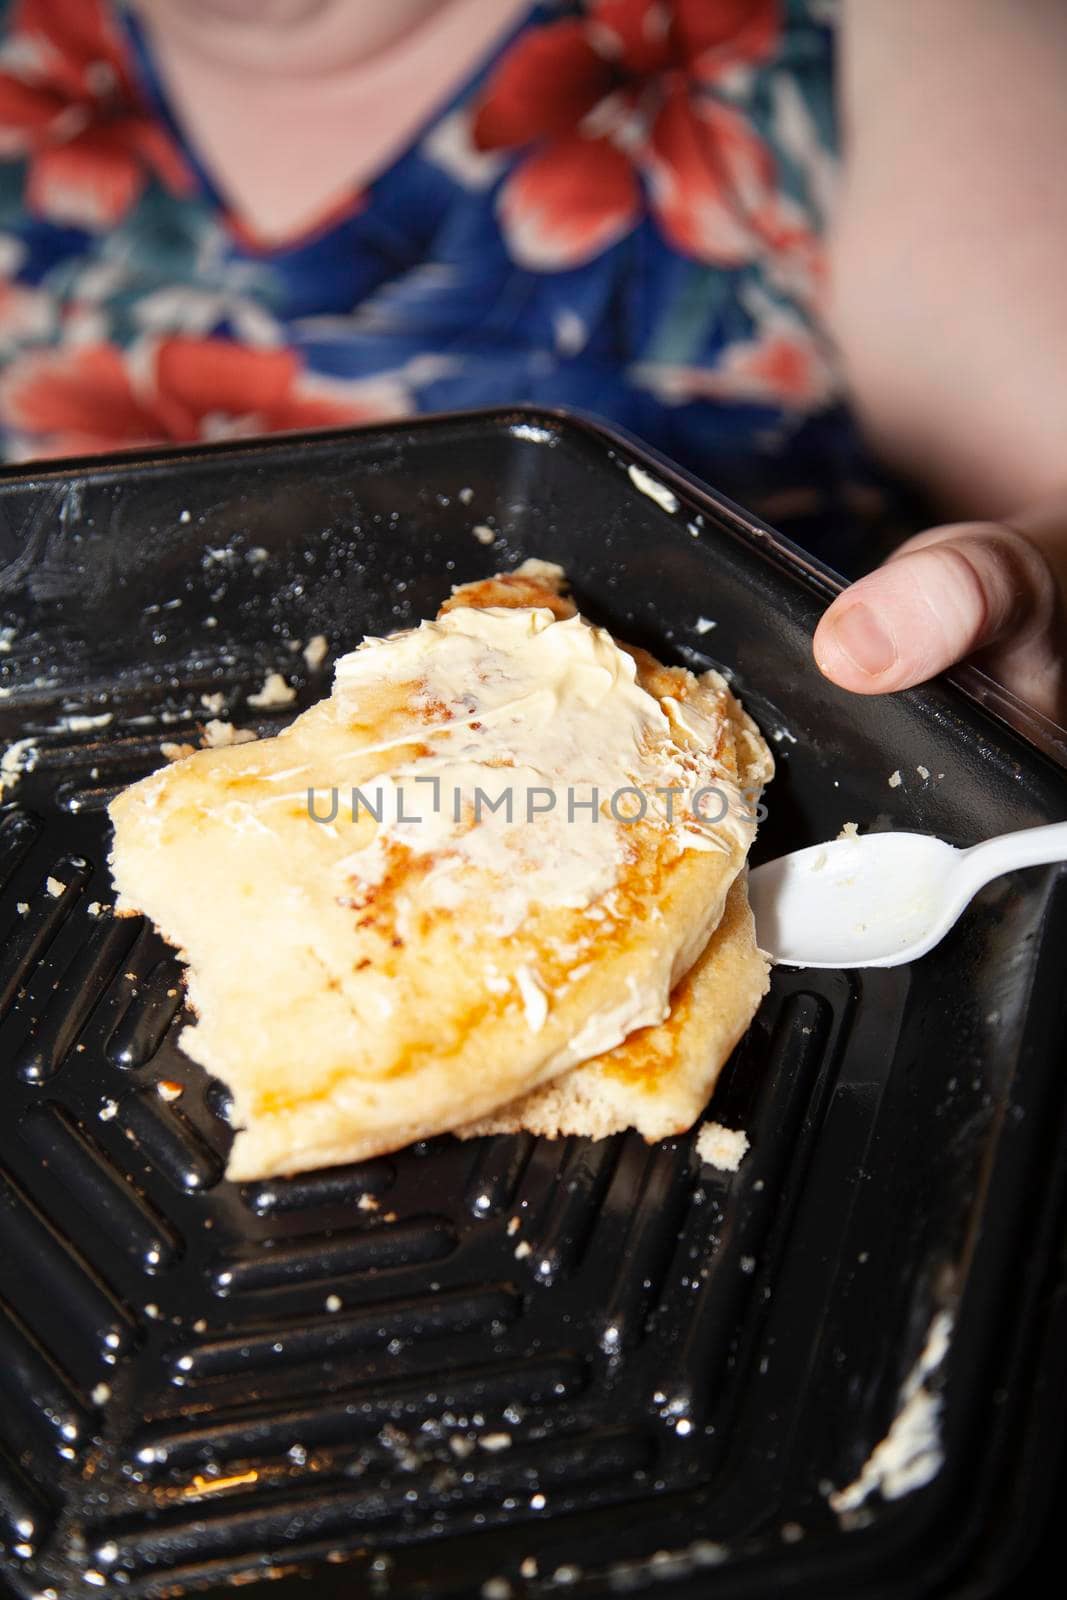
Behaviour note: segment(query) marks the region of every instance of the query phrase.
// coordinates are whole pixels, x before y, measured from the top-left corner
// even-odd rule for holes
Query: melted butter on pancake
[[[381,820],[373,841],[341,864],[353,877],[376,882],[390,841],[401,841],[416,855],[434,854],[434,865],[424,884],[428,902],[458,910],[491,894],[495,930],[504,935],[521,925],[532,905],[584,907],[601,898],[617,882],[629,854],[627,817],[643,808],[646,825],[674,832],[682,848],[727,849],[724,832],[736,834],[737,790],[719,756],[722,723],[672,697],[661,703],[637,682],[637,662],[604,631],[575,616],[559,620],[546,606],[518,609],[462,607],[406,633],[369,641],[337,663],[335,697],[342,720],[383,684],[413,685],[412,714],[420,722],[424,749],[409,760],[392,760],[366,797]],[[671,787],[690,793],[710,784],[722,792],[730,811],[716,822],[693,817],[680,795],[672,805],[664,791]],[[381,742],[360,752],[388,752]],[[723,809],[712,800],[709,817]]]

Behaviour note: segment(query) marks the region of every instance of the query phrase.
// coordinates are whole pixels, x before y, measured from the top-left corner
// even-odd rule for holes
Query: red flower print
[[[745,119],[719,92],[739,73],[773,54],[779,31],[779,0],[590,0],[584,14],[524,34],[500,62],[473,117],[472,135],[479,150],[525,150],[501,189],[500,222],[514,259],[533,270],[558,270],[580,265],[629,232],[650,208],[668,240],[680,251],[703,262],[732,266],[777,252],[804,255],[806,273],[815,272],[813,235],[800,211],[779,192],[773,154]]]
[[[22,0],[16,5],[0,78],[0,154],[28,158],[27,203],[32,211],[53,221],[96,229],[116,223],[136,201],[152,172],[176,194],[190,191],[192,179],[173,143],[141,104],[105,0]]]
[[[499,209],[502,224],[516,258],[535,270],[552,270],[573,260],[588,260],[629,231],[641,205],[640,189],[630,160],[609,141],[571,135],[555,140],[551,147],[534,152],[524,161],[502,192]]]
[[[693,0],[674,0],[674,28],[690,72],[703,81],[711,82],[736,68],[767,58],[777,45],[779,26],[779,6],[775,3],[761,3],[757,0]]]
[[[501,62],[478,111],[474,129],[475,142],[482,150],[516,147],[540,136],[560,136],[572,132],[586,114],[616,86],[618,77],[610,61],[593,48],[586,22],[567,20],[526,33]]]
[[[710,374],[710,389],[723,398],[776,403],[786,408],[813,408],[829,401],[834,390],[834,377],[825,356],[807,332],[778,330],[727,347],[714,373]]]
[[[711,81],[729,69],[766,58],[776,46],[779,23],[779,7],[775,0],[600,0],[593,13],[593,26],[607,54],[622,58],[633,72],[652,73],[679,66],[696,77]]]
[[[386,377],[344,383],[303,373],[297,352],[287,349],[245,347],[223,338],[172,336],[126,350],[104,343],[34,351],[11,363],[0,378],[0,420],[22,439],[26,456],[50,456],[120,450],[158,443],[182,443],[342,425],[403,415],[412,409],[400,384]]]
[[[713,368],[706,368],[647,363],[633,369],[632,377],[668,404],[683,404],[704,399],[774,405],[787,410],[813,410],[831,401],[838,387],[838,377],[827,351],[815,333],[785,307],[766,302],[753,306],[758,324],[751,337],[726,345]]]
[[[735,109],[713,100],[695,101],[681,84],[669,89],[653,126],[646,156],[650,195],[664,229],[675,245],[689,255],[726,265],[742,264],[752,256],[752,217],[766,202],[774,176],[771,152],[752,133],[745,119]]]

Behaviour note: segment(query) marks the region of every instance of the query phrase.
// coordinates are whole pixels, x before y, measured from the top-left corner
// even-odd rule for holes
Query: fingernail
[[[893,639],[873,610],[866,603],[856,602],[832,622],[832,638],[837,646],[859,671],[873,677],[884,673],[894,665],[897,659],[897,651]]]

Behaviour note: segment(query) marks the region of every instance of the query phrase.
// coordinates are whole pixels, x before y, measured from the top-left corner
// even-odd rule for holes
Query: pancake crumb
[[[258,737],[253,729],[237,728],[231,723],[212,718],[205,724],[202,740],[202,748],[220,748],[253,741]]]
[[[202,707],[215,715],[219,714],[223,709],[225,704],[225,695],[221,692],[200,694],[200,703]]]
[[[679,510],[679,500],[669,488],[633,462],[626,468],[631,481],[638,490],[671,515]]]
[[[57,731],[78,732],[85,732],[110,725],[113,718],[113,712],[107,712],[96,715],[72,714],[61,717],[55,725]]]
[[[903,781],[900,770],[896,769],[889,777],[888,782],[889,787],[894,788],[900,787]]]
[[[4,795],[6,789],[15,785],[22,774],[32,772],[38,763],[40,752],[32,737],[27,737],[16,741],[9,745],[0,758],[0,797]]]
[[[742,1130],[732,1130],[715,1121],[704,1124],[697,1137],[695,1149],[702,1162],[723,1171],[734,1172],[738,1170],[741,1162],[749,1147],[748,1135]]]
[[[296,692],[277,671],[268,674],[261,689],[246,697],[248,704],[254,707],[264,709],[288,705],[296,699]]]
[[[837,840],[854,839],[859,837],[859,827],[857,823],[850,821],[846,821],[842,826],[837,836]]]
[[[308,670],[314,672],[320,668],[328,653],[329,645],[326,635],[320,633],[313,636],[304,648],[302,653]]]
[[[46,889],[49,895],[54,898],[59,898],[64,892],[65,886],[61,881],[51,875],[46,878]]]
[[[484,524],[473,525],[471,530],[474,537],[483,545],[490,545],[495,541],[496,535],[493,529]]]

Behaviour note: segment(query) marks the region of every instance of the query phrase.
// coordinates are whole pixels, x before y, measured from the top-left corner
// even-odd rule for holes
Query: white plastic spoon
[[[848,837],[798,851],[756,868],[750,875],[749,888],[759,946],[778,964],[829,968],[890,967],[919,958],[937,944],[953,926],[976,892],[993,878],[1018,868],[1067,860],[1067,821],[1002,835],[961,851],[936,838],[909,832],[890,832]]]

